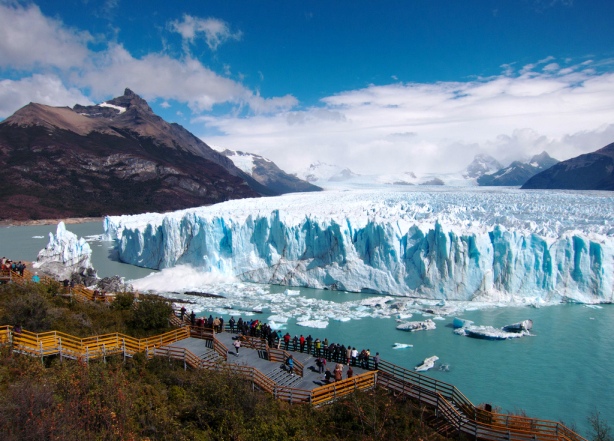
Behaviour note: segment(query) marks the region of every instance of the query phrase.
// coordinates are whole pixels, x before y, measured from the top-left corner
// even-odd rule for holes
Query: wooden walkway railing
[[[225,369],[250,381],[260,389],[292,403],[310,403],[314,405],[322,405],[358,390],[372,388],[376,385],[407,396],[434,409],[437,417],[446,421],[449,427],[474,439],[487,441],[536,440],[587,441],[582,437],[558,422],[490,412],[476,407],[454,386],[382,360],[377,370],[316,388],[310,391],[278,385],[272,380],[253,367],[226,363],[221,364],[202,360],[187,349],[161,347],[189,337],[210,340],[214,350],[223,360],[227,361],[228,348],[216,338],[212,329],[186,325],[177,318],[182,327],[159,336],[138,339],[118,333],[82,338],[55,331],[35,333],[24,330],[15,333],[12,326],[0,326],[0,345],[10,344],[14,351],[40,357],[52,355],[86,361],[114,354],[121,354],[125,357],[143,351],[149,356],[165,356],[183,361],[186,367],[210,369]],[[290,354],[286,351],[269,347],[265,339],[243,336],[242,346],[266,352],[269,361],[284,362]],[[95,298],[92,291],[80,285],[71,289],[74,298],[85,301],[99,301],[103,299]],[[32,278],[26,269],[23,276],[12,271],[9,278],[16,283],[25,283]],[[297,375],[303,376],[304,366],[295,359],[294,370]],[[43,277],[41,283],[59,283],[52,279]]]
[[[119,354],[126,356],[131,356],[137,353],[167,345],[189,337],[189,330],[182,328],[170,331],[164,334],[148,338],[138,339],[119,333],[115,333],[83,338],[76,337],[62,332],[54,331],[35,333],[25,330],[14,332],[13,326],[2,326],[0,330],[0,344],[11,344],[13,351],[34,356],[43,357],[53,355],[58,355],[62,358],[80,359],[86,361],[97,358],[103,358],[108,355]]]
[[[463,433],[475,439],[492,441],[515,440],[553,440],[586,441],[585,439],[562,424],[557,422],[491,412],[475,407],[455,386],[431,378],[425,375],[400,367],[381,359],[379,366],[378,384],[392,391],[403,394],[434,408],[437,416],[446,420],[451,427],[459,433]]]

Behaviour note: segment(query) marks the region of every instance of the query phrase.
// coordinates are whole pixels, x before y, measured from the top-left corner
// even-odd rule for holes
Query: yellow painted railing
[[[5,326],[0,328],[0,343],[10,343],[14,351],[35,356],[42,356],[57,355],[68,358],[88,360],[118,353],[127,356],[131,356],[136,353],[160,347],[189,337],[189,330],[184,328],[176,329],[157,336],[140,339],[117,333],[81,338],[57,331],[52,331],[40,333],[35,333],[25,330],[16,333],[12,326]]]

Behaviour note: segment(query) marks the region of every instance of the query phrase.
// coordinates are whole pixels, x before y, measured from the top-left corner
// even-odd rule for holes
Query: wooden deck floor
[[[238,355],[233,346],[233,338],[237,335],[227,332],[216,334],[217,339],[224,344],[228,352],[228,358],[227,363],[254,367],[281,386],[289,386],[300,389],[311,390],[324,385],[324,374],[320,374],[315,362],[316,358],[312,355],[295,351],[287,351],[293,354],[293,358],[304,365],[303,377],[292,375],[285,370],[282,363],[267,361],[265,352],[245,347],[240,347]],[[188,338],[169,345],[175,348],[185,348],[201,358],[210,357],[213,350],[210,341],[194,338]],[[353,366],[354,376],[368,371],[357,366]],[[333,373],[336,363],[328,361],[326,367]],[[343,379],[347,378],[348,366],[344,364]]]

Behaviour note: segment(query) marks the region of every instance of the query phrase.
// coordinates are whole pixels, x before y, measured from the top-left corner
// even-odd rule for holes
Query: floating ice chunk
[[[286,289],[284,292],[285,295],[290,296],[296,296],[300,295],[300,291],[298,290],[294,290]]]
[[[323,329],[327,327],[329,323],[328,321],[324,320],[306,320],[302,321],[297,321],[296,323],[298,326],[316,328]]]
[[[36,239],[43,239],[46,237],[44,236],[34,236],[31,238]]]
[[[469,326],[474,324],[474,322],[470,320],[455,317],[453,320],[452,324],[455,329],[462,328]]]
[[[519,338],[525,335],[530,335],[527,331],[517,332],[507,332],[491,326],[478,326],[472,325],[467,327],[455,329],[454,334],[462,335],[474,338],[490,340],[505,340],[513,338]]]
[[[393,349],[399,349],[412,348],[413,346],[412,344],[396,343],[394,343]]]
[[[431,356],[433,357],[426,358],[421,365],[415,367],[416,372],[417,371],[426,371],[433,368],[435,364],[435,362],[440,359],[436,356]]]
[[[396,329],[401,330],[412,332],[427,330],[432,330],[436,329],[436,324],[430,319],[422,321],[415,321],[403,323],[397,326]]]

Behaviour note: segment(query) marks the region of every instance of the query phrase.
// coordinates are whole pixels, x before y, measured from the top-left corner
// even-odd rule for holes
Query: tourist
[[[314,343],[315,353],[316,356],[319,357],[321,356],[321,348],[322,344],[319,338],[316,338]]]
[[[369,369],[370,355],[370,349],[368,349],[366,350],[365,359],[366,369]]]
[[[358,358],[358,352],[356,348],[357,347],[353,347],[351,351],[351,362],[352,366],[356,366],[357,356]]]
[[[316,364],[318,368],[318,373],[320,373],[320,374],[324,372],[326,365],[326,361],[324,358],[320,357],[319,356],[316,360]]]
[[[327,384],[329,384],[332,377],[332,375],[329,369],[326,369],[326,370],[325,374],[324,379]]]
[[[234,317],[235,316],[231,316],[231,318],[229,320],[229,325],[231,333],[234,333],[235,323],[236,323]]]
[[[238,358],[239,353],[239,349],[241,345],[240,340],[238,337],[234,342],[233,345],[235,348],[235,354]]]
[[[373,359],[374,365],[374,370],[378,370],[378,366],[380,361],[380,356],[378,351]]]
[[[285,350],[288,351],[289,345],[291,338],[290,334],[287,332],[284,336],[284,340]]]
[[[348,368],[347,375],[347,379],[352,378],[353,374],[353,370],[351,366],[349,366]]]
[[[310,354],[312,349],[313,339],[311,335],[308,335],[307,339],[306,337],[307,349],[307,353]]]
[[[349,365],[350,365],[350,363],[352,352],[352,347],[349,345],[348,344],[346,351],[346,364]]]
[[[286,363],[286,364],[291,375],[294,376],[294,364],[293,355],[291,355],[287,358]]]
[[[32,282],[37,283],[41,282],[40,281],[40,276],[39,278],[37,271],[32,277]]]
[[[292,341],[293,343],[293,351],[296,351],[298,347],[298,337],[295,335]]]
[[[190,320],[191,326],[195,326],[196,322],[196,317],[194,312],[192,309],[190,316]]]
[[[305,344],[305,338],[301,333],[299,340],[300,348],[300,352],[302,353],[304,352]]]
[[[186,310],[185,306],[182,306],[180,310],[180,318],[182,322],[183,322],[186,311]]]
[[[334,373],[335,382],[341,381],[342,379],[342,375],[343,365],[339,363],[338,363],[335,368]]]

